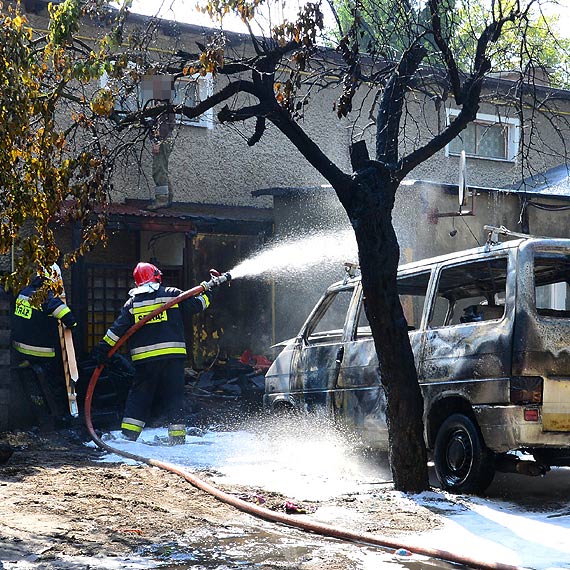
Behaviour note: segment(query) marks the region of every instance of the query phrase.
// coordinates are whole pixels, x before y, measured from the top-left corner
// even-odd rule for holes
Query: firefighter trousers
[[[145,425],[152,418],[163,418],[169,423],[182,423],[183,417],[184,381],[184,359],[176,358],[175,359],[153,360],[135,364],[135,375],[132,386],[127,397],[121,427],[124,435],[133,440],[137,439]]]

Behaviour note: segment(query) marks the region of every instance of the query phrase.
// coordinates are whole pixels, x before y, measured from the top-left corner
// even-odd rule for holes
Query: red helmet
[[[161,283],[162,273],[157,267],[152,264],[144,262],[139,262],[135,268],[133,272],[134,280],[137,286],[141,286],[141,285],[154,282],[157,283]]]

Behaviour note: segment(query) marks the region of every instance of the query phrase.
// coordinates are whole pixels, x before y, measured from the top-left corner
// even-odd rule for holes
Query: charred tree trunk
[[[390,460],[395,489],[410,492],[420,492],[429,488],[427,465],[427,455],[423,435],[423,399],[417,378],[414,359],[409,340],[407,325],[397,291],[397,270],[399,259],[399,246],[392,222],[392,212],[398,183],[376,166],[370,166],[355,173],[353,189],[344,203],[354,229],[358,245],[365,309],[371,328],[378,357],[380,378],[386,393]]]
[[[391,467],[395,488],[407,492],[420,492],[428,489],[427,455],[423,434],[423,399],[419,385],[405,319],[397,291],[397,270],[399,259],[399,246],[392,223],[392,212],[399,183],[406,173],[398,162],[398,135],[405,96],[411,85],[412,78],[425,54],[425,49],[420,45],[413,45],[398,66],[398,71],[387,84],[378,112],[376,150],[377,161],[370,161],[364,141],[354,144],[351,149],[351,160],[354,174],[350,177],[332,163],[281,106],[275,105],[268,117],[331,184],[348,215],[354,230],[358,246],[366,313],[370,324],[378,358],[381,381],[386,393],[390,456]]]

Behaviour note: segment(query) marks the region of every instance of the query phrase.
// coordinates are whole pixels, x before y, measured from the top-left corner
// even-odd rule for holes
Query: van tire
[[[290,402],[284,401],[278,401],[273,404],[271,411],[273,415],[280,417],[284,417],[296,414],[297,410]]]
[[[434,461],[436,474],[442,489],[456,493],[477,494],[483,492],[491,483],[495,475],[494,454],[486,447],[479,429],[474,420],[463,414],[453,414],[444,421],[438,431],[435,442],[434,451]]]

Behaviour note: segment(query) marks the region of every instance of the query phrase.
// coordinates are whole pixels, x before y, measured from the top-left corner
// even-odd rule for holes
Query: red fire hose
[[[525,570],[520,567],[496,562],[486,561],[443,550],[416,544],[411,540],[398,539],[367,533],[359,533],[312,521],[269,510],[238,498],[211,485],[178,466],[113,448],[99,438],[93,427],[91,413],[92,398],[97,381],[105,365],[101,364],[93,372],[86,392],[84,410],[86,426],[94,443],[101,448],[111,453],[174,473],[182,477],[195,487],[210,494],[219,500],[251,515],[270,521],[301,529],[310,532],[342,540],[394,549],[404,549],[412,553],[465,565],[471,568],[487,570]],[[134,324],[117,342],[108,353],[109,358],[144,324],[167,309],[189,298],[200,294],[210,287],[216,286],[232,278],[229,273],[220,274],[212,269],[212,280],[206,284],[197,286],[185,292],[156,309]]]

